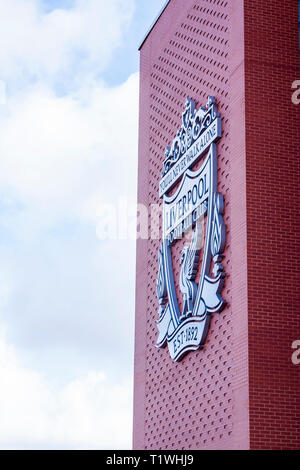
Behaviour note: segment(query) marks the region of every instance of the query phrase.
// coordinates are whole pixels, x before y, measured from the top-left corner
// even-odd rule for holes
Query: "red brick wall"
[[[290,362],[290,344],[295,337],[290,337],[290,326],[296,328],[294,290],[291,297],[270,291],[276,281],[273,275],[274,269],[282,273],[280,266],[285,261],[286,268],[280,282],[286,285],[291,280],[293,269],[300,269],[288,258],[278,259],[278,244],[282,244],[280,253],[284,253],[287,244],[282,234],[282,227],[273,213],[269,224],[269,210],[287,211],[286,203],[279,206],[270,195],[270,175],[285,174],[285,160],[291,158],[291,178],[295,182],[295,145],[289,142],[290,154],[286,157],[287,144],[282,143],[280,172],[276,165],[279,155],[268,136],[262,147],[257,143],[272,132],[272,120],[267,113],[268,106],[262,99],[263,89],[259,94],[261,98],[257,101],[258,74],[253,78],[255,60],[263,60],[252,44],[260,45],[253,31],[253,14],[251,5],[263,3],[253,0],[244,7],[242,0],[171,0],[141,49],[140,90],[139,173],[138,201],[148,206],[158,202],[158,188],[165,146],[170,144],[181,124],[181,117],[186,97],[192,97],[198,106],[206,103],[208,94],[216,97],[223,120],[223,136],[218,145],[218,190],[224,195],[227,236],[224,264],[227,276],[223,294],[228,304],[222,313],[213,315],[205,349],[190,353],[179,363],[172,362],[167,349],[155,349],[157,333],[156,323],[158,306],[155,291],[157,272],[157,256],[160,240],[138,240],[137,249],[135,363],[134,418],[133,446],[137,449],[163,449],[246,448],[263,446],[264,427],[270,422],[269,431],[275,423],[275,418],[257,419],[271,400],[269,387],[279,364],[282,375],[276,393],[276,400],[284,393],[286,411],[282,411],[286,423],[295,424],[289,405],[296,411],[297,369]],[[285,99],[284,118],[276,114],[277,132],[286,128],[286,122],[296,124],[296,109]],[[277,63],[261,67],[259,73],[268,77],[281,69]],[[295,254],[292,219],[293,205],[288,219],[291,249]],[[179,276],[179,257],[182,246],[177,241],[175,255],[175,277]],[[265,346],[270,344],[270,330],[272,343],[280,343],[280,359]],[[285,92],[273,81],[274,90],[278,95],[287,94],[290,101],[290,84]],[[266,114],[268,132],[261,131],[265,121],[259,111],[262,105]],[[270,108],[282,106],[282,98],[275,104],[269,96]],[[257,393],[266,393],[262,408]],[[265,360],[265,354],[272,356],[275,367]],[[291,398],[286,397],[290,386],[288,380],[292,380]],[[280,190],[283,199],[288,198],[283,186]],[[271,256],[263,249],[270,244]],[[278,312],[276,323],[272,323],[274,312]],[[283,335],[281,324],[289,328]],[[290,48],[295,37],[290,33]],[[270,284],[266,291],[264,284],[267,279]],[[265,161],[271,164],[266,173]],[[255,433],[260,423],[262,432]],[[280,299],[279,308],[273,298]],[[286,2],[289,6],[291,15],[292,2]],[[266,160],[260,159],[263,150]],[[262,20],[261,29],[267,31]],[[292,267],[287,280],[285,275]]]
[[[299,286],[300,275],[299,202],[300,112],[300,107],[291,102],[291,83],[299,77],[298,30],[297,21],[297,0],[245,1],[245,58],[246,110],[247,212],[249,355],[250,420],[250,442],[252,448],[263,449],[300,448],[300,367],[291,363],[291,343],[300,337],[300,309]]]

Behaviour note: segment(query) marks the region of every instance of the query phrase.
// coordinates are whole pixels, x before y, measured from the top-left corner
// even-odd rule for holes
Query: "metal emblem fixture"
[[[201,106],[197,111],[194,100],[187,98],[182,118],[182,125],[170,147],[166,148],[163,164],[162,178],[159,184],[159,194],[163,199],[163,241],[158,252],[158,274],[156,290],[159,306],[157,325],[158,329],[157,347],[161,348],[167,345],[172,359],[177,362],[188,352],[203,346],[207,337],[211,314],[222,310],[225,304],[221,294],[223,288],[225,275],[222,262],[225,245],[226,229],[223,219],[224,205],[223,196],[217,192],[217,141],[222,137],[222,124],[215,98],[210,96],[206,106]],[[182,249],[179,284],[182,297],[182,310],[180,311],[176,294],[172,262],[172,248],[183,236],[187,242]],[[203,164],[196,170],[191,169],[203,158]],[[178,186],[174,192],[170,192],[177,183]],[[199,264],[200,256],[202,260],[201,268]]]

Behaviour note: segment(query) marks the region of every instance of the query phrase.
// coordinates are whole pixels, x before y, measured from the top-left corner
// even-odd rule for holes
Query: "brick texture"
[[[155,348],[157,333],[156,323],[158,307],[156,298],[157,256],[160,240],[137,240],[134,414],[133,448],[138,449],[215,449],[286,448],[299,447],[299,371],[291,362],[291,344],[299,328],[299,320],[296,284],[299,279],[299,264],[295,263],[298,234],[295,230],[297,211],[297,153],[300,141],[296,130],[299,119],[297,107],[291,103],[291,82],[297,78],[297,2],[224,0],[171,0],[141,49],[140,74],[140,106],[138,202],[148,206],[159,203],[158,189],[165,146],[170,144],[181,124],[181,117],[186,97],[191,97],[198,106],[206,104],[208,94],[216,97],[223,120],[223,136],[218,145],[218,191],[224,195],[227,236],[224,262],[226,281],[223,295],[227,302],[226,310],[212,316],[210,329],[204,349],[190,353],[179,363],[172,363],[168,350]],[[174,274],[178,289],[180,251],[184,242],[176,242],[173,256]],[[279,15],[286,15],[283,24],[279,25]]]

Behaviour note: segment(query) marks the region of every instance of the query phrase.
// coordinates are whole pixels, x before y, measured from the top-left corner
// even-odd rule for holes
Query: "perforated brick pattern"
[[[189,353],[180,363],[173,363],[167,349],[156,349],[157,330],[156,323],[158,307],[155,289],[158,268],[157,253],[160,246],[160,240],[149,240],[147,250],[147,293],[145,358],[146,362],[144,444],[145,449],[186,449],[226,447],[226,441],[230,440],[232,431],[232,363],[231,352],[232,348],[231,299],[231,272],[230,257],[231,249],[230,226],[230,159],[229,154],[228,89],[229,73],[228,66],[229,10],[227,1],[215,0],[191,1],[189,10],[156,58],[150,65],[150,95],[149,104],[150,122],[149,145],[149,204],[159,204],[158,185],[161,175],[165,146],[170,144],[181,124],[181,115],[187,97],[191,97],[198,106],[206,104],[208,95],[215,95],[223,121],[223,136],[218,145],[218,189],[225,197],[225,213],[224,220],[227,227],[227,238],[224,265],[227,276],[223,296],[229,304],[223,312],[212,317],[210,329],[204,349]],[[181,251],[185,239],[175,244],[173,255],[174,276],[180,305],[181,296],[178,287]]]
[[[134,438],[134,448],[163,449],[201,449],[214,448],[237,449],[298,449],[300,444],[299,367],[291,362],[291,343],[299,337],[300,326],[299,307],[299,231],[296,226],[299,203],[299,107],[291,102],[291,84],[299,75],[297,4],[296,0],[244,0],[171,0],[143,46],[141,57],[141,81],[138,201],[148,205],[158,202],[158,185],[165,146],[170,144],[181,122],[181,116],[186,96],[192,97],[198,106],[206,103],[207,95],[215,95],[223,120],[223,138],[218,144],[218,189],[225,197],[225,221],[227,228],[227,244],[224,263],[227,276],[223,295],[229,304],[223,312],[212,317],[211,326],[204,349],[189,354],[179,363],[172,363],[167,349],[155,349],[157,308],[155,289],[159,240],[138,240],[137,245]],[[176,244],[173,257],[176,278],[178,282],[181,243]]]

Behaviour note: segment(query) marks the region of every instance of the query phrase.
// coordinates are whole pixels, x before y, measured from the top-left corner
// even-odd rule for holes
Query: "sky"
[[[132,432],[135,265],[135,214],[137,169],[139,44],[165,2],[160,0],[0,0],[0,386],[0,449],[130,449]],[[113,231],[105,230],[105,221],[109,213],[117,223]]]

